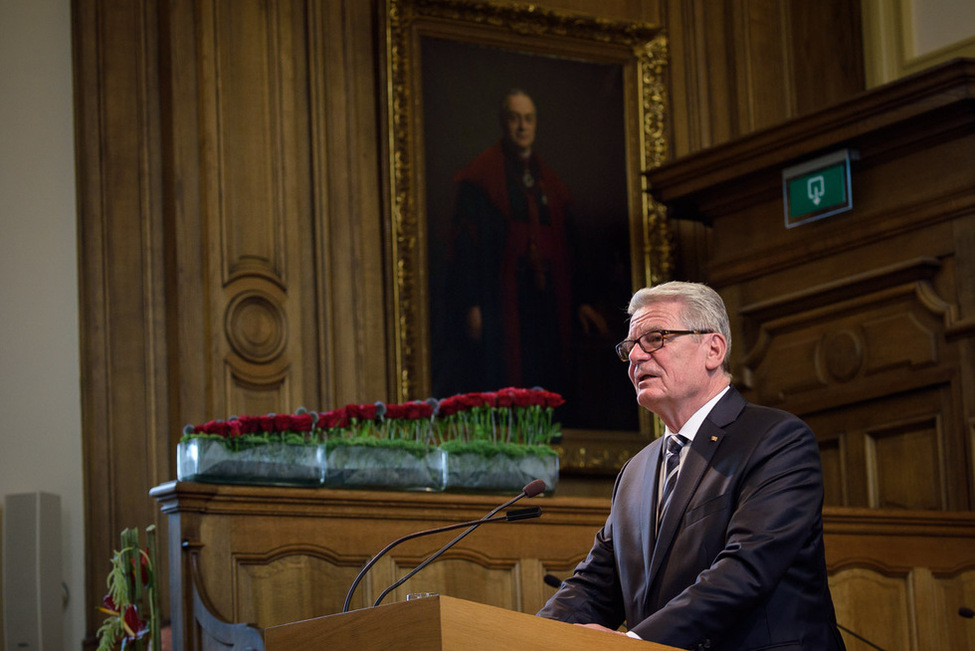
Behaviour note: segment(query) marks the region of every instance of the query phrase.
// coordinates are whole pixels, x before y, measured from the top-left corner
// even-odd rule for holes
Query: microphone
[[[399,580],[382,592],[372,606],[377,607],[389,592],[401,585],[414,575],[439,557],[445,552],[473,531],[482,523],[502,509],[525,497],[533,497],[544,491],[546,486],[543,480],[537,478],[525,486],[520,494],[495,509],[482,519],[467,529],[428,558]],[[541,514],[541,509],[537,506],[538,512],[534,517]]]
[[[491,521],[509,521],[509,516],[493,517],[500,511],[510,506],[524,497],[533,497],[543,492],[546,487],[545,482],[540,479],[536,479],[524,487],[520,494],[499,506],[479,520],[449,525],[433,529],[412,533],[397,539],[390,543],[368,561],[356,577],[346,597],[342,612],[348,612],[354,591],[365,575],[377,561],[391,549],[403,542],[421,536],[443,532],[465,527],[469,527],[468,529],[398,582],[386,590],[375,603],[375,607],[392,590],[459,541],[481,524]],[[512,512],[511,520],[538,517],[541,513],[539,506],[532,509],[522,509]],[[532,515],[516,515],[516,512],[533,511]]]
[[[958,613],[961,617],[967,618],[971,619],[971,618],[975,617],[975,612],[970,608],[964,606],[959,608]]]
[[[546,574],[543,578],[544,582],[549,586],[557,589],[561,587],[562,582],[559,578],[552,574]]]
[[[858,634],[846,627],[837,623],[837,628],[843,631],[860,640],[869,646],[880,651],[884,651],[884,649],[862,636]]]

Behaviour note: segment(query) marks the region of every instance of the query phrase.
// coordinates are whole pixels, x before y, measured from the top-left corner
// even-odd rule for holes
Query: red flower
[[[386,412],[384,417],[386,420],[395,419],[400,419],[409,418],[407,405],[397,404],[391,404],[386,406]]]
[[[466,395],[460,394],[445,398],[440,403],[440,414],[443,416],[450,416],[469,407],[466,403]]]
[[[127,638],[134,639],[140,638],[148,632],[148,628],[146,624],[141,618],[135,606],[131,604],[125,611],[123,620]],[[123,641],[123,647],[126,645]]]
[[[500,408],[508,408],[515,405],[515,397],[517,389],[516,389],[510,387],[508,388],[501,389],[496,392],[496,406]]]
[[[286,432],[292,430],[293,420],[292,415],[286,414],[278,414],[274,416],[275,432]]]
[[[433,407],[429,404],[425,402],[412,402],[408,404],[408,418],[417,419],[429,419],[433,414]]]
[[[259,431],[270,433],[274,433],[276,430],[276,423],[275,419],[273,415],[266,415],[258,417],[259,423]]]
[[[324,413],[320,417],[319,424],[322,428],[326,429],[345,428],[348,424],[348,416],[346,408],[341,408]]]
[[[261,421],[259,417],[247,416],[245,415],[238,418],[236,422],[238,423],[239,430],[241,434],[254,434],[261,431]]]
[[[291,416],[290,430],[297,432],[307,432],[311,431],[315,421],[314,415],[310,413],[304,413],[302,414],[298,414]]]
[[[103,603],[102,610],[108,614],[115,615],[119,615],[119,610],[112,597],[110,594],[106,594],[103,599]]]
[[[221,420],[212,420],[199,427],[201,433],[216,435],[226,437],[229,432],[229,427],[227,423]]]
[[[493,392],[474,392],[463,395],[463,401],[468,408],[489,407],[494,407],[496,400],[496,394]]]
[[[541,391],[543,399],[543,406],[553,408],[560,406],[565,402],[562,396],[558,393],[546,391]]]
[[[149,570],[149,564],[148,555],[140,551],[139,556],[140,560],[141,578],[142,583],[144,586],[148,586],[150,581]],[[134,558],[131,561],[131,565],[134,566],[136,562]],[[133,570],[133,576],[135,574]]]
[[[530,407],[539,403],[537,403],[535,395],[536,392],[528,389],[514,389],[515,394],[514,397],[514,406],[519,407]]]
[[[346,406],[346,410],[350,419],[355,419],[360,421],[373,420],[376,418],[377,408],[375,404],[351,404]]]

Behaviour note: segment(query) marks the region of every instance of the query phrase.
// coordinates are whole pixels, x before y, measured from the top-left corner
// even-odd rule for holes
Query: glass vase
[[[228,447],[223,440],[199,438],[179,443],[177,449],[177,478],[181,481],[193,481],[215,483],[293,486],[319,486],[323,483],[326,472],[326,457],[324,444],[294,444],[278,442],[269,442],[235,450]]]

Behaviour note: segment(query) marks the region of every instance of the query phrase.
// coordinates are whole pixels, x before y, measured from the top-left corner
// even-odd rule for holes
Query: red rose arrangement
[[[415,448],[418,453],[437,446],[447,449],[500,450],[519,456],[529,452],[544,455],[556,454],[549,445],[560,437],[560,425],[554,421],[554,410],[565,402],[559,394],[545,390],[508,387],[496,391],[459,394],[438,400],[412,401],[399,404],[352,404],[322,413],[300,409],[294,414],[270,414],[262,416],[240,416],[185,427],[183,441],[194,438],[217,438],[233,450],[271,442],[341,445],[364,445]]]

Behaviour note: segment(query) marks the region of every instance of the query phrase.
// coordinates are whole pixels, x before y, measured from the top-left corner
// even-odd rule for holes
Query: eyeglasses
[[[668,338],[684,335],[690,335],[709,334],[715,332],[712,330],[653,330],[645,333],[636,339],[627,339],[617,344],[616,351],[620,359],[625,362],[629,361],[629,355],[635,345],[639,344],[642,351],[648,354],[660,349],[664,346]]]

